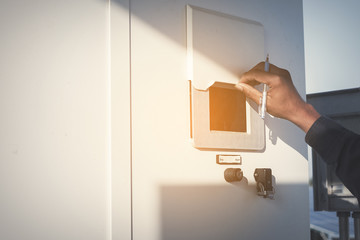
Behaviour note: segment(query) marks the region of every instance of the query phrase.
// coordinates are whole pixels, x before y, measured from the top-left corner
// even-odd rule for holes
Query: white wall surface
[[[110,239],[111,229],[110,201],[109,120],[108,42],[108,2],[99,0],[57,1],[50,0],[18,1],[4,0],[0,4],[0,130],[0,239],[60,239]]]
[[[305,45],[306,67],[306,89],[307,93],[312,93],[360,87],[360,79],[357,72],[359,67],[360,45],[360,32],[359,28],[360,18],[359,12],[360,8],[360,2],[355,0],[344,1],[326,0],[313,1],[311,0],[303,0],[304,12],[304,27]]]

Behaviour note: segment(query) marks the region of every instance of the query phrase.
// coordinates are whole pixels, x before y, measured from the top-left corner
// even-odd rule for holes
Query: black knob
[[[224,177],[227,182],[241,181],[243,177],[243,173],[241,169],[239,168],[227,168],[224,173]]]

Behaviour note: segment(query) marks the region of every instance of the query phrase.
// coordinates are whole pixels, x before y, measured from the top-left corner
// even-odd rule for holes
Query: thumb
[[[244,93],[246,96],[247,97],[254,101],[257,104],[259,104],[260,98],[263,95],[258,90],[251,86],[247,84],[243,83],[238,83],[235,87]]]

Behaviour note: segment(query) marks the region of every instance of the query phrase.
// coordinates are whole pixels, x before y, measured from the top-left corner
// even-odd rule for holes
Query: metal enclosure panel
[[[189,75],[189,80],[191,80],[194,87],[199,90],[206,90],[216,82],[222,82],[235,84],[239,81],[239,76],[253,67],[260,61],[265,60],[264,26],[261,23],[216,11],[189,5],[186,8],[187,25],[186,27]]]
[[[62,1],[47,0],[19,1],[3,0],[0,4],[0,53],[0,110],[1,114],[0,127],[0,239],[26,239],[30,240],[47,239],[59,240],[70,239],[85,239],[90,240],[111,239],[111,195],[109,143],[110,143],[109,109],[108,42],[108,2],[96,0]]]
[[[218,151],[201,151],[192,147],[190,142],[189,105],[188,85],[187,81],[185,6],[189,4],[260,22],[265,26],[265,44],[274,64],[289,69],[301,95],[305,96],[302,8],[302,1],[262,1],[242,0],[207,1],[131,0],[131,66],[133,133],[133,238],[138,240],[181,239],[221,239],[225,240],[242,239],[252,240],[259,239],[309,239],[308,186],[308,172],[307,151],[303,133],[293,125],[285,121],[267,116],[265,120],[266,128],[266,148],[263,153],[253,152],[227,152],[226,154],[242,155],[241,168],[249,183],[231,184],[225,182],[223,174],[227,167],[216,163],[216,155],[223,153]],[[255,168],[271,168],[276,180],[275,191],[275,200],[265,199],[256,195],[256,189],[253,174]]]
[[[241,74],[249,70],[265,57],[264,48],[264,29],[262,24],[254,21],[223,13],[194,6],[186,5],[186,23],[188,79],[186,79],[191,81],[191,104],[192,138],[194,147],[201,149],[246,150],[257,150],[259,151],[264,149],[264,122],[257,113],[257,105],[248,100],[246,102],[246,110],[244,113],[247,124],[247,130],[244,132],[226,131],[214,131],[210,129],[210,92],[211,87],[223,87],[232,88],[236,91],[238,91],[234,86],[238,81]]]
[[[191,111],[192,127],[192,138],[193,146],[200,149],[205,149],[220,150],[224,151],[228,150],[232,151],[247,150],[260,151],[264,149],[265,136],[264,123],[263,119],[261,119],[257,111],[257,105],[251,101],[247,100],[245,104],[246,110],[246,121],[248,126],[246,132],[218,131],[214,131],[210,130],[210,111],[209,104],[210,106],[209,90],[204,91],[198,90],[193,87],[191,91],[192,113]],[[217,84],[216,82],[213,86]]]
[[[313,180],[314,202],[314,210],[319,211],[359,211],[357,200],[349,191],[338,178],[335,173],[335,166],[330,166],[326,164],[316,152],[317,151],[312,150],[313,166]],[[360,134],[360,104],[360,88],[351,89],[328,92],[312,94],[307,94],[307,101],[311,104],[323,115],[325,115],[333,119],[348,129]]]

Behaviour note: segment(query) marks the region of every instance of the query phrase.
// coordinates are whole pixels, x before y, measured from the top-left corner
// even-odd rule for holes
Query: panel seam
[[[130,120],[129,118],[130,124],[130,196],[131,218],[131,240],[133,240],[134,236],[133,226],[134,222],[133,213],[133,123],[133,118],[132,114],[133,110],[132,101],[132,11],[131,0],[129,0],[128,5],[129,3],[129,83],[130,111]]]

